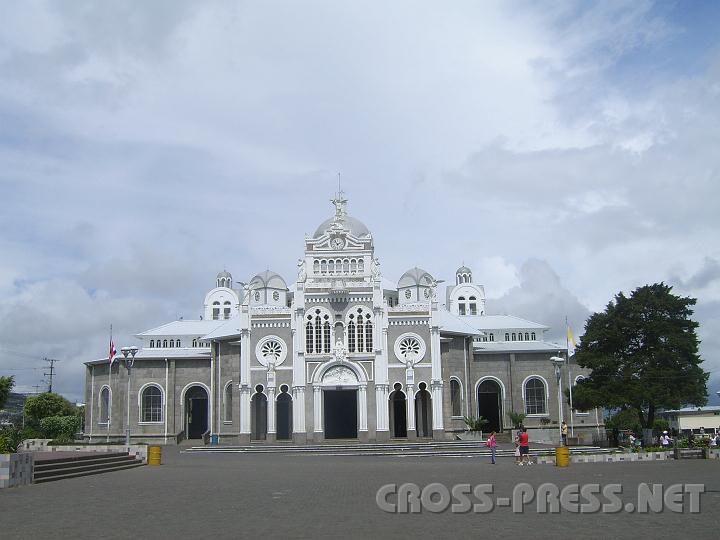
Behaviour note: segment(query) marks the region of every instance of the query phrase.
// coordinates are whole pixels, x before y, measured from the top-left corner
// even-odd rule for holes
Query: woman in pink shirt
[[[486,446],[491,449],[491,463],[496,465],[496,450],[497,444],[496,439],[496,435],[495,431],[492,431],[488,438],[486,442]]]

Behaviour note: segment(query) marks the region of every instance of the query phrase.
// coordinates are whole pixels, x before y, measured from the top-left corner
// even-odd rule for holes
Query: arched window
[[[516,341],[516,333],[512,333],[512,341]]]
[[[322,352],[322,320],[318,310],[315,319],[315,350],[318,354]]]
[[[518,341],[523,341],[523,334],[521,331],[518,335]]]
[[[170,348],[174,348],[175,341],[172,339],[170,339],[169,342],[169,346]]]
[[[451,406],[452,408],[452,416],[457,417],[462,416],[461,403],[462,399],[460,383],[456,379],[451,379],[450,382]]]
[[[349,273],[350,269],[350,264],[349,259],[343,259],[343,271],[345,274]]]
[[[313,353],[314,351],[313,327],[312,320],[312,315],[308,315],[308,321],[305,328],[306,332],[306,353]]]
[[[476,297],[474,296],[470,296],[469,299],[469,309],[470,315],[477,315],[477,306]]]
[[[162,422],[162,392],[159,387],[152,385],[147,387],[142,391],[141,400],[141,422]]]
[[[195,348],[198,346],[198,343],[196,338],[192,340],[192,347]]]
[[[528,332],[526,332],[525,335],[525,340],[528,341],[530,340],[530,336]]]
[[[365,330],[366,334],[365,341],[366,352],[372,352],[373,348],[373,326],[368,313],[367,318],[365,326]]]
[[[224,422],[232,422],[233,410],[232,404],[233,400],[232,392],[233,388],[232,381],[226,385],[224,395]]]
[[[107,386],[102,388],[100,395],[100,400],[99,404],[100,406],[99,423],[103,424],[107,424],[109,422],[110,408],[110,390]]]
[[[320,264],[319,260],[315,259],[313,263],[313,270],[315,274],[318,274],[320,270]]]
[[[321,272],[322,274],[326,274],[327,272],[327,260],[323,259],[322,261],[321,259]]]
[[[532,332],[531,334],[531,338],[533,341],[536,340],[536,336],[535,332]]]
[[[150,348],[154,348],[155,346],[155,341],[151,339],[150,342],[149,348],[150,346]]]
[[[163,340],[163,348],[167,348],[168,346],[168,342],[167,340]]]
[[[547,414],[545,382],[538,377],[532,377],[526,381],[524,393],[526,414],[531,415],[542,415]]]
[[[462,296],[458,298],[458,309],[459,315],[466,315],[466,309],[465,298],[466,297]]]
[[[334,274],[335,272],[335,262],[332,258],[328,263],[328,273],[330,274]]]
[[[357,269],[357,263],[356,259],[351,259],[350,262],[350,273],[352,274],[356,273]]]
[[[176,341],[176,347],[180,348],[181,346],[181,342],[178,338]]]
[[[505,333],[505,341],[509,341],[509,333]]]
[[[224,304],[224,319],[228,319],[230,318],[231,310],[231,304],[229,301],[225,301]]]
[[[353,320],[348,323],[347,329],[348,343],[348,352],[353,353],[355,352],[356,344],[356,331],[355,324]],[[349,316],[354,318],[354,315]]]
[[[489,337],[489,341],[494,342],[494,333],[490,333]]]
[[[329,353],[331,348],[331,332],[329,318],[326,314],[324,317],[325,321],[323,324],[323,353]]]
[[[364,327],[363,323],[362,316],[357,317],[357,348],[358,352],[364,352]]]
[[[213,302],[213,307],[212,314],[213,320],[219,320],[220,316],[220,303],[220,301]]]
[[[362,259],[358,259],[358,271],[361,273],[365,272],[364,271],[364,260]]]

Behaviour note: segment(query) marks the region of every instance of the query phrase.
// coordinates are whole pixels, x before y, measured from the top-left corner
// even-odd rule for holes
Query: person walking
[[[529,458],[529,435],[527,432],[527,428],[523,427],[519,437],[519,446],[521,458],[519,465],[531,465]]]
[[[564,420],[561,425],[562,445],[567,447],[568,428],[567,424]]]
[[[491,462],[493,465],[496,464],[496,450],[497,444],[496,439],[496,435],[495,431],[492,431],[489,436],[486,442],[486,446],[491,450]]]

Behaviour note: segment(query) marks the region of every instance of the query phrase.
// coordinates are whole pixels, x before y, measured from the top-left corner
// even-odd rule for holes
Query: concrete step
[[[82,471],[64,470],[63,474],[56,475],[48,477],[34,478],[33,483],[42,483],[61,480],[71,478],[81,477],[134,468],[144,466],[142,461],[133,459],[131,461],[111,467],[106,467]]]
[[[81,456],[70,458],[36,461],[34,467],[34,471],[39,472],[69,468],[80,466],[98,465],[126,461],[134,458],[125,453],[113,453],[111,454],[100,454],[96,456]]]
[[[38,483],[67,478],[96,474],[143,465],[142,461],[125,453],[111,453],[107,454],[68,456],[61,458],[40,459],[36,461],[33,472],[33,483]]]
[[[226,446],[213,446],[193,447],[185,449],[182,453],[229,453],[301,455],[366,456],[378,455],[403,456],[433,456],[490,455],[491,451],[482,444],[462,442],[447,442],[443,443],[413,443],[405,445],[393,444],[318,445],[292,446],[262,445]],[[604,453],[614,451],[614,449],[602,449],[598,447],[575,447],[570,449],[572,454],[593,453]],[[535,455],[552,455],[555,451],[553,447],[531,449],[531,453]],[[497,450],[497,456],[514,456],[515,449],[511,447]]]

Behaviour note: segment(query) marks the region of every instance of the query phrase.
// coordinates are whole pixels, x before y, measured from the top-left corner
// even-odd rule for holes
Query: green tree
[[[604,312],[593,314],[588,321],[575,357],[579,366],[591,369],[591,376],[578,384],[573,392],[574,406],[580,410],[601,407],[636,411],[641,427],[649,429],[653,427],[657,409],[677,408],[683,405],[704,405],[707,400],[707,375],[700,366],[702,360],[698,353],[697,323],[691,319],[696,299],[672,294],[672,287],[662,283],[639,287],[628,297],[621,292],[607,306]]]
[[[15,384],[13,376],[2,376],[0,379],[0,409],[3,409],[8,398]]]
[[[74,416],[76,413],[76,407],[63,397],[57,394],[47,392],[28,398],[25,403],[24,410],[26,417],[26,422],[30,425],[36,427],[40,427],[40,421],[44,418],[56,416]]]

